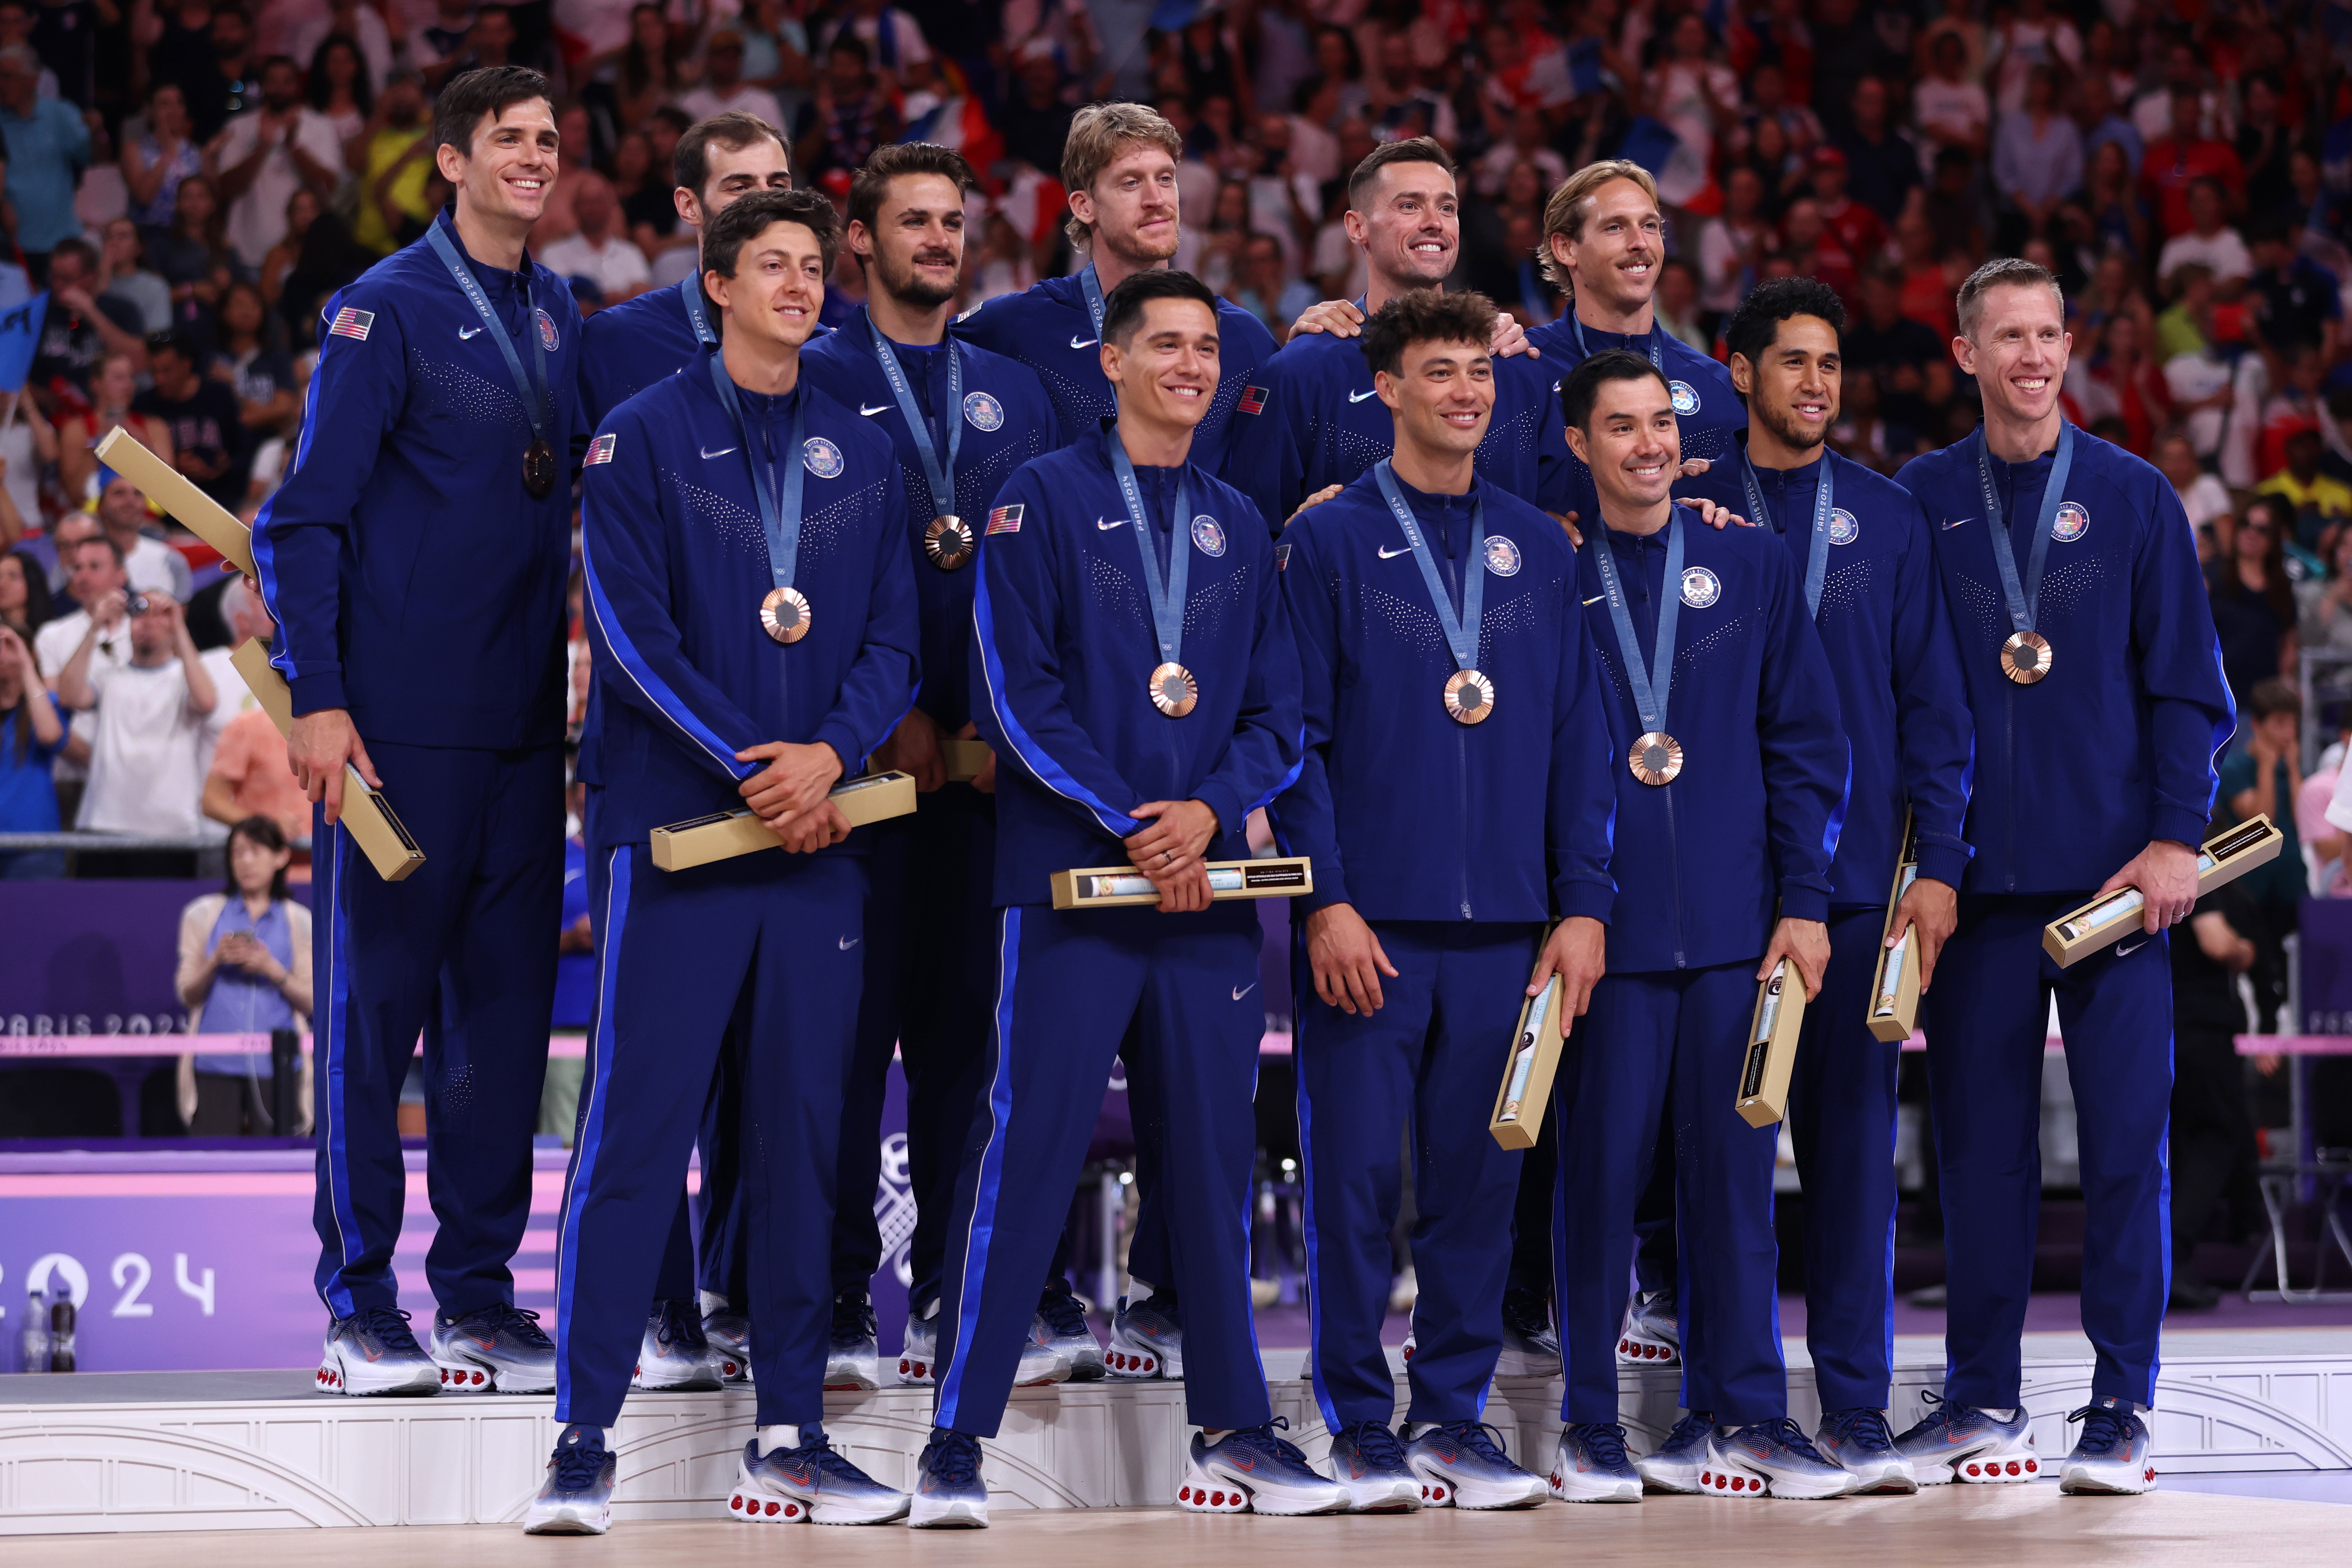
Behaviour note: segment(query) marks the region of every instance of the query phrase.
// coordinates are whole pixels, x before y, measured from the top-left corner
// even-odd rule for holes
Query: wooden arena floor
[[[724,1521],[624,1523],[604,1538],[525,1538],[516,1527],[356,1529],[18,1539],[0,1547],[0,1560],[58,1568],[266,1568],[278,1564],[332,1564],[334,1568],[531,1568],[552,1563],[726,1568],[730,1564],[986,1568],[1188,1568],[1221,1562],[1318,1564],[1344,1560],[1352,1568],[1517,1568],[1546,1563],[1645,1564],[1709,1560],[1868,1568],[2032,1568],[2107,1562],[2144,1568],[2276,1568],[2281,1563],[2341,1561],[2352,1513],[2341,1506],[2163,1491],[2137,1499],[2062,1499],[2053,1484],[1999,1489],[1947,1486],[1914,1497],[1814,1503],[1653,1499],[1637,1507],[1548,1505],[1531,1512],[1300,1520],[1199,1517],[1171,1510],[1007,1511],[987,1531],[912,1532],[903,1529],[748,1528]]]

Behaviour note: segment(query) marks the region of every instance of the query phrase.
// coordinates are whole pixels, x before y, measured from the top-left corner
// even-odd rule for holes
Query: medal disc
[[[780,644],[793,644],[807,634],[813,619],[810,602],[794,587],[780,587],[772,590],[761,601],[760,621],[769,636]]]
[[[2020,685],[2030,685],[2042,681],[2051,670],[2054,656],[2050,642],[2036,631],[2015,632],[2004,642],[2000,653],[2001,668],[2008,679]]]
[[[1181,719],[1192,711],[1198,701],[1198,685],[1189,669],[1178,663],[1167,662],[1155,667],[1150,677],[1150,697],[1154,707],[1165,716]]]
[[[552,492],[558,475],[557,465],[552,447],[544,439],[534,439],[524,454],[522,463],[522,478],[528,493],[534,499],[543,499]]]
[[[932,564],[944,571],[955,571],[968,563],[973,556],[975,546],[971,527],[961,518],[952,514],[941,514],[934,518],[925,531],[923,544],[927,556]]]
[[[1628,767],[1635,778],[1645,784],[1662,786],[1674,781],[1682,770],[1684,759],[1683,750],[1676,739],[1663,731],[1650,731],[1638,738],[1628,754]]]
[[[1495,689],[1491,680],[1475,668],[1457,671],[1445,682],[1443,694],[1445,711],[1458,722],[1468,726],[1483,721],[1494,710]]]

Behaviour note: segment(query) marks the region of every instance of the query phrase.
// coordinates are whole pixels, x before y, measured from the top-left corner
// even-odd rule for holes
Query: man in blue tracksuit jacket
[[[1212,1440],[1197,1439],[1179,1504],[1208,1510],[1211,1468],[1220,1506],[1245,1473],[1261,1511],[1309,1512],[1345,1507],[1346,1497],[1275,1435],[1252,1322],[1247,1257],[1259,1006],[1257,912],[1247,900],[1211,904],[1204,861],[1248,858],[1244,818],[1295,779],[1302,752],[1297,661],[1264,525],[1246,499],[1189,459],[1190,437],[1216,394],[1219,317],[1210,290],[1187,274],[1152,268],[1127,278],[1107,300],[1102,360],[1120,400],[1118,421],[1022,468],[999,495],[984,526],[974,611],[973,710],[998,758],[997,962],[985,1114],[977,1121],[957,1186],[942,1306],[935,1431],[919,1463],[914,1523],[985,1522],[976,1439],[996,1432],[1114,1054],[1122,1047],[1139,1111],[1160,1121],[1175,1284],[1185,1305],[1186,1406]],[[1124,863],[1152,880],[1159,907],[1057,910],[1050,903],[1056,871]]]
[[[923,681],[917,701],[873,763],[915,774],[920,792],[918,813],[873,828],[857,1059],[844,1107],[840,1192],[873,1194],[880,1173],[879,1122],[894,1047],[907,1081],[907,1161],[918,1215],[908,1252],[909,1319],[898,1372],[906,1382],[929,1383],[949,1212],[984,1071],[996,968],[992,930],[994,762],[978,778],[949,779],[941,742],[972,735],[970,663],[978,532],[991,502],[1018,468],[1058,446],[1053,410],[1034,374],[1016,363],[947,336],[965,241],[962,204],[976,182],[961,153],[931,143],[899,142],[878,149],[859,172],[849,193],[848,246],[865,267],[869,301],[803,356],[811,382],[889,437],[907,502],[899,523],[919,603]],[[872,1203],[842,1203],[835,1224],[834,1280],[843,1328],[857,1320],[858,1343],[872,1357],[868,1286],[886,1252]],[[1094,1353],[1081,1375],[1102,1376],[1101,1356],[1064,1283],[1051,1304],[1057,1317],[1076,1317],[1074,1352]],[[875,1368],[844,1362],[845,1332],[829,1382],[877,1386]]]
[[[1479,1420],[1503,1344],[1500,1312],[1520,1157],[1490,1136],[1498,1043],[1511,1038],[1527,992],[1561,973],[1569,995],[1546,1029],[1580,1014],[1603,957],[1617,747],[1577,595],[1575,552],[1554,520],[1475,470],[1498,394],[1488,349],[1496,311],[1483,295],[1405,292],[1371,314],[1360,343],[1396,435],[1396,451],[1329,500],[1301,513],[1276,547],[1299,654],[1307,742],[1300,780],[1269,811],[1285,851],[1313,859],[1315,891],[1299,900],[1297,1105],[1305,1174],[1314,1390],[1333,1442],[1331,1470],[1359,1510],[1447,1503],[1483,1508],[1540,1505],[1547,1486],[1495,1449]],[[1381,1338],[1402,1175],[1398,1147],[1409,1127],[1415,1153],[1415,1342],[1405,1443],[1391,1429],[1395,1385]]]
[[[1750,421],[1734,454],[1690,487],[1779,534],[1790,549],[1834,678],[1853,772],[1832,877],[1829,963],[1820,1002],[1807,1010],[1790,1095],[1791,1131],[1805,1198],[1808,1343],[1824,1415],[1815,1445],[1873,1489],[1912,1490],[1909,1467],[1894,1453],[1885,1413],[1890,1400],[1892,1243],[1897,1199],[1893,1156],[1898,1046],[1877,1041],[1866,1025],[1907,807],[1915,827],[1917,875],[1900,900],[1894,934],[1914,932],[1907,953],[1927,981],[1956,916],[1958,889],[1970,854],[1962,833],[1975,751],[1965,684],[1933,554],[1933,533],[1916,499],[1892,481],[1828,449],[1825,437],[1838,416],[1843,308],[1834,291],[1811,278],[1769,280],[1746,299],[1727,327],[1733,380],[1747,400]],[[1681,1446],[1670,1443],[1638,1467],[1654,1489],[1696,1490],[1708,1411],[1697,1411]],[[1675,1289],[1675,1236],[1670,1225],[1643,1251],[1660,1285]]]
[[[2171,1079],[2171,996],[2166,927],[2186,917],[2198,894],[2195,861],[2217,785],[2211,759],[2235,725],[2190,531],[2175,490],[2151,465],[2067,425],[2057,399],[2069,351],[2062,300],[2049,272],[2015,258],[1987,262],[1960,289],[1956,359],[1983,390],[1986,419],[1979,436],[1913,461],[1899,475],[1929,516],[1980,740],[1958,928],[1946,950],[1924,1020],[1949,1264],[1947,1402],[1900,1441],[1927,1480],[2027,1479],[2042,1473],[2021,1403],[2021,1334],[2032,1269],[2040,1188],[2036,1134],[2046,1022],[2053,989],[2076,1102],[2086,1215],[2081,1316],[2097,1356],[2081,1438],[2060,1471],[2064,1490],[2142,1491],[2155,1485],[2144,1411],[2152,1403],[2169,1271],[2165,1146]],[[2129,884],[2147,896],[2141,933],[2061,971],[2040,947],[2043,926],[2098,892]]]
[[[1731,1427],[1715,1439],[1714,1471],[1789,1496],[1836,1496],[1849,1483],[1790,1422],[1778,1323],[1771,1183],[1777,1129],[1749,1127],[1733,1106],[1759,982],[1787,960],[1786,984],[1815,995],[1830,953],[1825,924],[1850,766],[1833,682],[1788,550],[1759,529],[1706,529],[1669,499],[1680,463],[1671,389],[1647,358],[1615,350],[1589,358],[1562,382],[1569,440],[1594,470],[1601,508],[1580,557],[1580,595],[1630,749],[1621,756],[1607,976],[1595,989],[1588,1021],[1566,1042],[1555,1097],[1560,1173],[1554,1236],[1567,1387],[1555,1492],[1572,1500],[1638,1500],[1642,1484],[1624,1456],[1614,1349],[1632,1259],[1633,1211],[1664,1116],[1673,1132],[1691,1332],[1685,1401]]]
[[[1114,394],[1097,358],[1103,300],[1120,279],[1136,271],[1167,267],[1177,251],[1180,217],[1175,164],[1182,153],[1182,138],[1166,120],[1143,104],[1112,101],[1081,108],[1066,140],[1061,176],[1070,197],[1069,238],[1090,257],[1080,273],[1041,281],[1021,294],[992,300],[960,317],[951,329],[961,339],[1025,365],[1037,374],[1058,413],[1061,445],[1093,440],[1102,420],[1117,415]],[[1275,341],[1258,318],[1222,300],[1217,304],[1221,375],[1214,403],[1199,425],[1192,447],[1192,463],[1212,475],[1224,475],[1239,416],[1264,404],[1263,365],[1276,353]]]
[[[1225,476],[1248,494],[1277,531],[1307,497],[1328,486],[1348,484],[1389,453],[1394,445],[1393,422],[1386,404],[1376,395],[1360,338],[1303,331],[1274,356],[1264,371],[1265,395],[1244,405]],[[1360,162],[1349,177],[1349,231],[1366,257],[1370,279],[1357,310],[1370,314],[1406,290],[1439,287],[1458,260],[1460,224],[1453,161],[1437,141],[1426,137],[1384,143]],[[1475,458],[1478,475],[1520,500],[1558,513],[1567,506],[1570,458],[1559,426],[1552,360],[1524,355],[1493,360],[1493,412]]]
[[[866,876],[848,826],[826,796],[895,727],[916,690],[917,617],[898,467],[882,433],[806,383],[797,359],[818,310],[836,235],[831,205],[814,193],[760,192],[732,204],[705,236],[706,282],[728,320],[724,346],[616,409],[591,443],[584,470],[583,570],[596,680],[583,751],[599,991],[557,1255],[560,1446],[530,1526],[553,1530],[584,1501],[564,1474],[567,1450],[597,1448],[626,1394],[650,1289],[722,1037],[733,1018],[740,1028],[746,1202],[759,1435],[744,1457],[730,1512],[772,1500],[856,1511],[865,1501],[814,1496],[832,1294],[830,1263],[839,1103],[854,1047]],[[655,867],[647,836],[662,826],[748,805],[784,848],[671,872]],[[903,1513],[905,1497],[873,1488],[873,1504]]]
[[[521,1238],[530,1199],[531,1147],[553,993],[563,846],[562,668],[577,320],[561,279],[530,261],[522,244],[557,167],[556,135],[541,77],[499,68],[456,78],[436,109],[436,157],[457,196],[421,240],[377,265],[328,302],[292,471],[256,521],[253,542],[260,590],[280,631],[272,656],[293,692],[289,763],[320,807],[317,827],[318,1289],[333,1319],[320,1380],[346,1393],[423,1392],[460,1377],[467,1387],[541,1392],[552,1384],[552,1347],[529,1317],[515,1313],[508,1263]],[[422,1031],[428,1100],[428,1180],[438,1226],[426,1263],[435,1295],[435,1367],[401,1321],[392,1263],[407,1192],[394,1117],[399,1089]],[[338,822],[346,761],[384,789],[427,858],[411,877],[386,885],[366,865]]]

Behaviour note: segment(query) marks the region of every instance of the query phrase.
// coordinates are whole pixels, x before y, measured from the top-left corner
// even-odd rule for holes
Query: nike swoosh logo
[[[1597,595],[1582,600],[1581,604],[1588,606],[1592,604],[1599,602],[1606,595]]]
[[[1106,521],[1098,516],[1097,526],[1099,531],[1108,531],[1127,526],[1126,520]]]
[[[847,951],[856,946],[862,941],[862,937],[843,937],[838,940],[838,947],[840,951]]]
[[[1075,336],[1070,342],[1070,347],[1074,350],[1094,345],[1098,342],[1098,338],[1091,338],[1080,339]]]
[[[1973,517],[1956,519],[1946,519],[1942,525],[1944,529],[1948,530],[1960,526],[1969,521],[1973,521]]]
[[[725,447],[715,451],[706,448],[698,448],[703,458],[709,459],[733,453],[740,449],[737,447]]]
[[[2140,942],[2117,947],[2116,955],[2119,958],[2127,955],[2142,947],[2146,946],[2150,939],[2144,937]]]
[[[1256,988],[1257,983],[1253,983],[1247,986],[1234,988],[1232,992],[1232,1000],[1238,1001],[1245,997],[1249,993]]]
[[[1376,389],[1359,393],[1351,393],[1349,399],[1351,404],[1360,403],[1376,395]]]
[[[886,405],[870,406],[864,405],[861,401],[859,412],[862,416],[871,416],[886,410],[889,405]]]
[[[1384,560],[1410,552],[1410,546],[1402,548],[1391,549],[1382,547],[1378,550],[1379,558]]]
[[[484,329],[479,326],[469,328],[460,328],[457,334],[461,340],[466,340],[480,333]]]

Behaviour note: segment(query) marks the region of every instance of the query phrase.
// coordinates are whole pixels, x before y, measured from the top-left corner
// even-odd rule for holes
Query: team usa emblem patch
[[[534,311],[541,342],[546,351],[551,353],[556,352],[560,345],[560,336],[553,318],[543,308]]]
[[[803,444],[803,462],[807,471],[820,479],[829,479],[839,477],[845,469],[845,460],[839,448],[828,439],[818,437],[807,438]]]
[[[1504,577],[1515,576],[1521,569],[1522,557],[1515,542],[1504,536],[1491,535],[1485,539],[1484,547],[1486,568],[1493,574]]]
[[[983,432],[993,432],[1001,428],[1004,421],[1003,406],[993,396],[984,392],[976,391],[965,395],[962,405],[964,416],[971,426]]]
[[[1684,605],[1693,608],[1707,608],[1718,601],[1721,590],[1719,579],[1708,569],[1702,567],[1690,567],[1682,574],[1680,596]]]
[[[1850,544],[1859,538],[1859,521],[1850,512],[1841,508],[1832,508],[1827,536],[1832,543],[1837,545]]]
[[[2083,537],[2087,531],[2088,521],[2087,510],[2081,505],[2069,501],[2062,503],[2057,509],[2053,522],[2051,537],[2059,542],[2073,542]]]
[[[369,335],[374,318],[373,312],[345,306],[338,310],[330,328],[331,334],[364,342]]]
[[[1194,517],[1191,526],[1191,536],[1197,548],[1211,557],[1222,557],[1226,548],[1225,538],[1220,526],[1213,518],[1204,515]]]
[[[610,463],[613,458],[617,437],[615,433],[607,433],[597,437],[592,441],[583,466],[593,466]]]
[[[1017,533],[1020,530],[1026,503],[1015,503],[992,509],[988,514],[984,531],[984,534]]]
[[[1672,405],[1677,416],[1685,417],[1695,415],[1700,410],[1701,399],[1696,388],[1686,382],[1677,379],[1668,383]]]
[[[1245,384],[1236,407],[1240,413],[1254,416],[1262,414],[1268,394],[1266,388]]]

